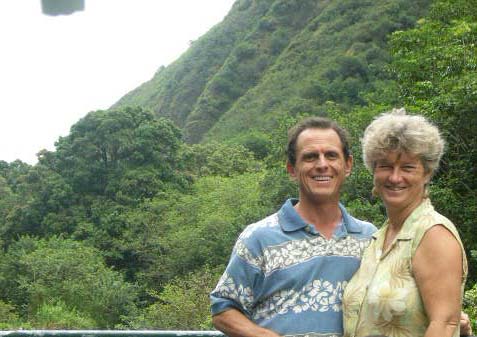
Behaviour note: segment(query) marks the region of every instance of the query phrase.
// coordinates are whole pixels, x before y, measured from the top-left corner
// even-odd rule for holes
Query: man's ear
[[[348,159],[345,160],[345,173],[346,177],[350,176],[351,172],[352,172],[353,162],[353,156],[350,154],[348,158]]]
[[[291,178],[295,178],[296,176],[296,172],[293,165],[288,161],[287,161],[286,165],[287,171],[289,174]]]

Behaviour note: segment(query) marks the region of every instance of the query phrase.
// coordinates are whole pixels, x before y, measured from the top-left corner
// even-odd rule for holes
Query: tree
[[[31,318],[38,319],[41,311],[45,310],[45,305],[65,308],[66,312],[75,313],[89,321],[93,321],[96,328],[111,328],[121,322],[121,317],[134,309],[136,298],[135,286],[124,282],[120,274],[107,267],[96,249],[72,240],[55,237],[46,240],[23,237],[17,242],[12,244],[0,263],[1,278],[0,283],[4,300],[13,304],[20,312],[24,318]]]
[[[165,119],[156,119],[151,113],[139,108],[126,107],[118,110],[92,112],[72,126],[70,134],[66,137],[61,138],[56,144],[55,160],[44,165],[52,165],[52,169],[60,173],[72,187],[76,193],[88,193],[98,195],[107,195],[114,198],[119,192],[119,197],[130,193],[138,199],[150,197],[158,192],[163,183],[175,183],[179,187],[182,182],[180,178],[176,176],[177,163],[177,154],[180,144],[180,131],[169,121]],[[131,181],[133,175],[127,171],[140,169],[143,171],[142,175],[149,174],[148,178]]]
[[[155,298],[155,302],[141,311],[139,315],[131,320],[128,325],[134,328],[181,330],[208,330],[212,329],[212,324],[209,309],[210,305],[209,294],[215,286],[220,276],[221,271],[216,268],[215,270],[206,266],[196,271],[188,274],[180,278],[175,278],[166,284],[160,292],[153,291],[151,295]]]
[[[190,194],[185,194],[175,199],[168,199],[168,207],[164,210],[162,227],[163,231],[159,240],[162,254],[153,264],[147,272],[147,278],[157,280],[161,283],[167,282],[175,277],[183,275],[196,270],[207,264],[211,266],[223,265],[227,261],[237,236],[245,226],[267,215],[268,210],[267,205],[262,202],[259,187],[263,177],[262,171],[254,173],[245,173],[230,177],[208,176],[200,178],[196,181]]]
[[[261,166],[260,162],[254,158],[254,154],[244,146],[231,143],[226,143],[210,142],[205,144],[197,144],[183,147],[181,153],[181,161],[184,165],[182,169],[186,171],[191,177],[212,176],[219,176],[228,177],[242,174],[248,172],[256,172],[260,170]]]
[[[477,165],[477,137],[472,137],[477,127],[477,116],[475,109],[477,102],[477,16],[475,9],[477,1],[457,1],[442,0],[434,2],[428,17],[420,21],[416,28],[403,32],[396,32],[391,39],[391,48],[394,58],[392,65],[400,87],[402,97],[411,110],[423,113],[438,124],[447,141],[447,149],[440,169],[434,179],[435,183],[432,190],[432,198],[437,208],[456,223],[466,248],[471,252],[477,249],[477,238],[474,228],[474,220],[477,216],[477,182],[475,178]],[[476,260],[474,256],[470,261],[470,285],[475,281]]]

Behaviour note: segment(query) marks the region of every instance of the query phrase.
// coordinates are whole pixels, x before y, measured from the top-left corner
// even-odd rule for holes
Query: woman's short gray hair
[[[384,157],[391,151],[405,152],[411,154],[416,155],[420,158],[426,172],[434,173],[438,167],[439,163],[444,151],[445,143],[437,127],[430,122],[425,117],[418,115],[407,115],[405,109],[401,108],[384,113],[380,115],[366,128],[362,141],[363,157],[366,167],[373,172],[377,160]]]

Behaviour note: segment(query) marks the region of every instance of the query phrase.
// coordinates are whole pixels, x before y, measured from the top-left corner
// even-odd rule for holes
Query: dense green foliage
[[[405,106],[409,111],[425,114],[439,125],[448,142],[447,153],[430,189],[435,207],[456,223],[468,253],[470,273],[465,300],[466,310],[476,318],[477,232],[472,227],[477,214],[476,176],[477,160],[477,112],[477,0],[438,1],[382,0],[376,1],[238,0],[223,22],[192,44],[188,51],[171,66],[159,69],[152,80],[133,90],[108,111],[93,111],[73,125],[68,136],[58,139],[55,151],[40,151],[38,164],[31,166],[20,161],[0,163],[0,328],[96,328],[211,329],[207,296],[223,270],[237,236],[245,226],[277,210],[286,198],[296,196],[296,187],[286,175],[284,151],[287,129],[306,115],[328,115],[347,127],[353,139],[354,169],[343,190],[342,201],[355,216],[380,224],[386,218],[381,203],[371,196],[372,178],[362,164],[359,138],[372,117],[395,106]]]

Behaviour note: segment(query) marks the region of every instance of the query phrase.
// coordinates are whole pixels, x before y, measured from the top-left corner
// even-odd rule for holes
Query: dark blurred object
[[[55,16],[58,15],[69,15],[77,11],[84,11],[84,0],[42,0],[42,10],[43,14]]]

